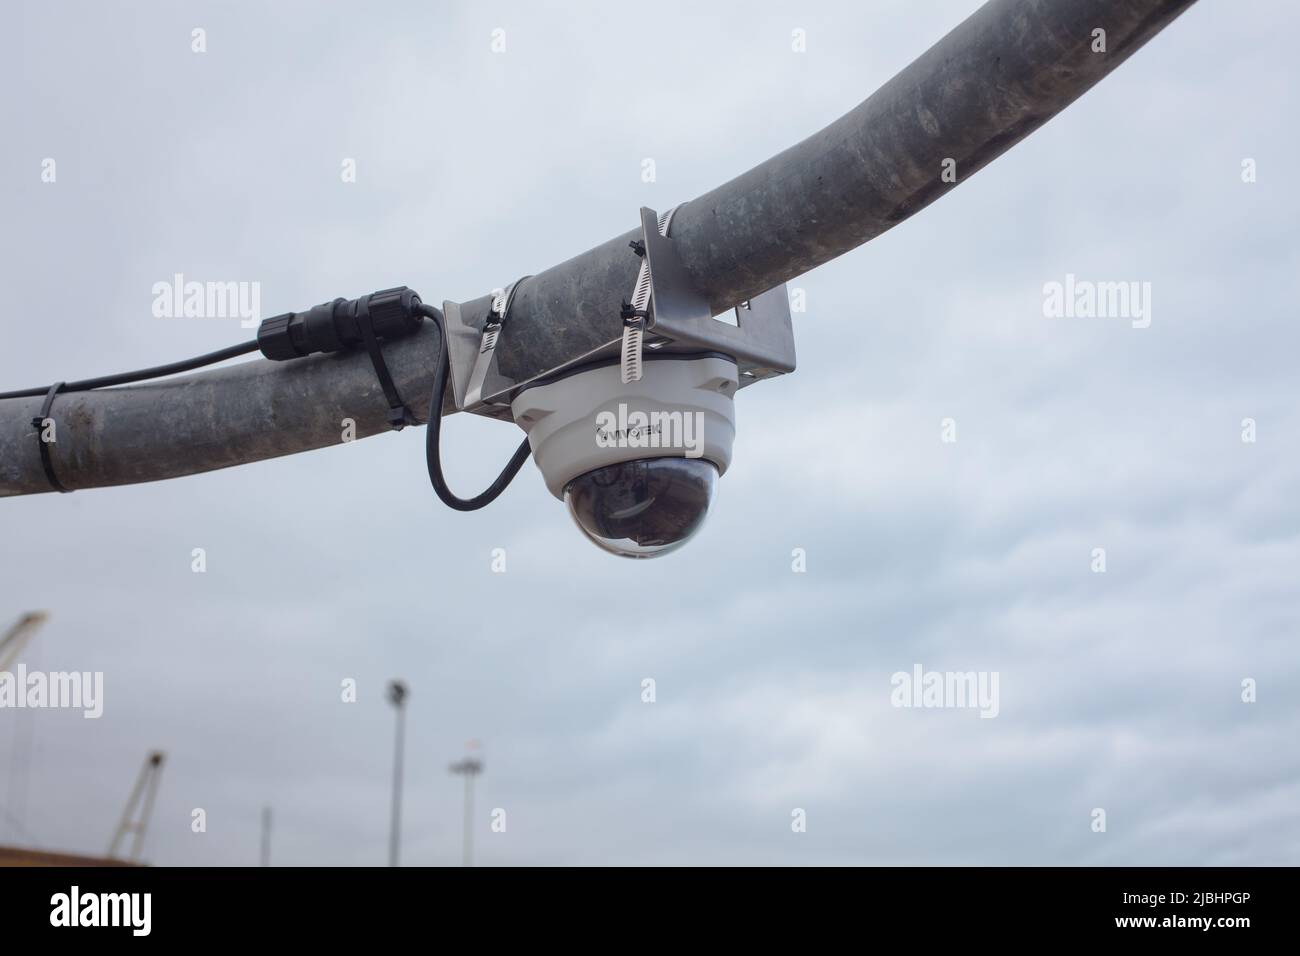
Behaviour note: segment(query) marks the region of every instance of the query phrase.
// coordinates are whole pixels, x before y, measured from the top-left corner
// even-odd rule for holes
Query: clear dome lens
[[[589,539],[608,552],[631,558],[650,558],[671,552],[687,542],[702,526],[715,492],[718,469],[708,460],[667,457],[630,461],[593,470],[569,482],[563,497],[571,516]]]

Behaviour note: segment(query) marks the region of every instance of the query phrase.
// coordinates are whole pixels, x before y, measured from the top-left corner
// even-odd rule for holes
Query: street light
[[[463,857],[463,866],[472,867],[473,797],[473,782],[475,777],[483,771],[484,765],[482,761],[473,757],[467,757],[454,763],[449,766],[450,773],[463,775],[465,779]]]
[[[405,703],[408,693],[406,685],[398,680],[392,680],[388,687],[388,700],[396,707],[397,715],[394,762],[389,855],[389,865],[395,867],[399,865],[400,821],[401,801]]]
[[[271,839],[272,817],[272,809],[269,805],[262,808],[261,825],[260,867],[270,867]]]

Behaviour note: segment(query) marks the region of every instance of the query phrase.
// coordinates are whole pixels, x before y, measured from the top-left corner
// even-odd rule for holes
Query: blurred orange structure
[[[123,860],[54,852],[29,848],[0,846],[0,867],[127,867],[141,865]]]

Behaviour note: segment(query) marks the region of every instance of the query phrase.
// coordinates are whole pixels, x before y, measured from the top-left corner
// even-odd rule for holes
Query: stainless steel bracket
[[[738,364],[740,388],[795,370],[795,352],[788,297],[784,283],[734,307],[734,323],[713,316],[708,300],[694,287],[671,238],[660,233],[660,218],[653,209],[640,209],[644,256],[650,282],[650,306],[642,345],[649,353],[716,352],[733,357]],[[527,384],[597,360],[620,361],[623,343],[622,336],[525,380],[512,380],[500,372],[496,352],[501,341],[509,336],[508,311],[517,283],[494,295],[489,310],[467,303],[443,302],[453,396],[459,410],[510,421],[510,402]]]

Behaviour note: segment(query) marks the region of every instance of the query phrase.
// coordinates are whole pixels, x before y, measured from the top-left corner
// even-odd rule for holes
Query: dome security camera
[[[700,530],[713,499],[717,480],[729,467],[735,431],[734,399],[739,377],[735,361],[717,354],[666,354],[646,357],[640,380],[624,384],[618,363],[580,369],[523,390],[510,404],[514,419],[527,433],[533,456],[551,494],[564,501],[573,520],[590,540],[606,551],[626,557],[645,558],[666,554],[682,546]]]
[[[733,318],[718,321],[707,298],[697,290],[669,235],[675,209],[661,216],[649,208],[641,208],[641,238],[628,244],[641,263],[630,301],[622,302],[623,335],[522,378],[506,372],[497,358],[501,341],[509,339],[509,319],[516,289],[528,276],[486,297],[462,303],[445,301],[440,315],[444,342],[426,436],[431,478],[442,501],[459,510],[475,510],[495,499],[531,455],[552,495],[562,501],[585,536],[607,552],[630,558],[656,557],[678,549],[700,531],[713,499],[718,479],[730,466],[735,432],[734,397],[741,388],[794,371],[795,359],[789,300],[783,284],[735,305]],[[448,373],[456,409],[520,425],[528,437],[492,486],[474,499],[461,499],[446,488],[437,456],[439,402]]]

